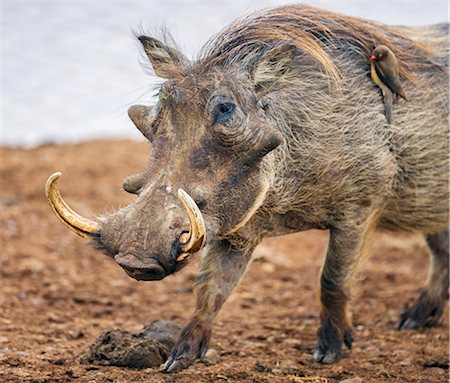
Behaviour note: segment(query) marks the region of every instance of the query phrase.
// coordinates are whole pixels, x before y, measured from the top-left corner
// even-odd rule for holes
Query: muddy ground
[[[87,216],[108,213],[133,199],[120,189],[123,178],[140,170],[147,160],[148,147],[146,143],[118,142],[94,142],[63,146],[46,145],[32,150],[0,149],[0,382],[168,382],[285,382],[334,383],[350,379],[354,382],[418,382],[427,383],[448,382],[448,310],[439,327],[415,331],[397,332],[395,328],[398,317],[406,302],[412,303],[426,278],[428,263],[427,250],[420,238],[382,234],[376,235],[372,248],[373,254],[362,269],[352,305],[356,339],[353,350],[338,364],[327,366],[313,363],[311,357],[318,321],[318,277],[328,233],[316,231],[266,240],[257,250],[257,257],[238,289],[225,305],[216,323],[211,345],[216,355],[208,365],[198,362],[188,370],[169,375],[158,372],[158,368],[139,370],[80,363],[80,359],[94,340],[105,330],[115,328],[136,331],[152,320],[163,319],[182,324],[187,321],[194,305],[193,286],[198,263],[194,263],[176,275],[159,282],[137,282],[128,277],[112,260],[90,248],[86,241],[70,232],[56,219],[45,201],[43,190],[47,176],[58,169],[64,173],[59,186],[67,201],[78,211]]]

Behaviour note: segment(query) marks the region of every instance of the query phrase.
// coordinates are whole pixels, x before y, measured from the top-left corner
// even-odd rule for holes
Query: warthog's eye
[[[212,121],[213,125],[218,124],[226,125],[228,123],[233,119],[235,113],[236,105],[230,102],[224,102],[226,103],[221,103],[215,106],[212,113]]]

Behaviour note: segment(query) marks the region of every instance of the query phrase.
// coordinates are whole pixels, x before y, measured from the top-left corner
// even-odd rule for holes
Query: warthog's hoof
[[[317,362],[325,364],[331,364],[336,362],[341,359],[342,355],[342,343],[344,343],[350,350],[352,347],[353,337],[350,328],[344,332],[344,337],[342,341],[337,337],[334,331],[325,331],[323,327],[319,331],[318,343],[313,354],[313,359]]]
[[[443,312],[446,300],[441,300],[437,301],[430,298],[426,291],[423,291],[419,298],[413,306],[405,309],[401,315],[397,328],[399,330],[413,329],[435,325],[437,323]]]
[[[205,355],[208,349],[211,332],[211,327],[206,325],[202,321],[196,320],[192,320],[182,331],[179,339],[177,343],[170,353],[168,358],[163,366],[163,371],[167,372],[171,372],[183,369],[188,367],[198,358],[203,358]]]

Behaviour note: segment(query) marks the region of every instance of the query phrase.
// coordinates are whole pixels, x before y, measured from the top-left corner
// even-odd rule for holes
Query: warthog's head
[[[49,178],[46,189],[47,197],[54,211],[64,224],[79,235],[93,239],[96,246],[114,258],[131,277],[140,280],[158,280],[182,268],[193,254],[212,242],[224,239],[244,226],[263,202],[270,185],[264,163],[265,156],[279,145],[282,139],[279,132],[272,127],[265,115],[266,105],[262,98],[272,86],[279,86],[295,50],[289,45],[278,46],[262,54],[259,61],[239,70],[217,65],[203,65],[201,61],[192,64],[179,52],[150,37],[140,36],[140,40],[156,74],[168,80],[161,86],[157,107],[132,106],[128,114],[136,126],[152,144],[151,158],[147,167],[142,173],[128,177],[123,184],[124,190],[137,195],[137,199],[130,205],[109,216],[92,221],[78,215],[66,205],[55,186],[60,174],[56,173]]]

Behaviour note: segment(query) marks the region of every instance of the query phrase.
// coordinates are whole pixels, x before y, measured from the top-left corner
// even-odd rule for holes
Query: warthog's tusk
[[[66,204],[56,186],[57,182],[61,175],[61,172],[56,172],[49,177],[46,183],[45,192],[47,199],[52,209],[61,222],[71,230],[80,236],[86,238],[91,238],[99,233],[101,227],[99,223],[92,221],[81,216],[75,212]]]
[[[187,253],[194,253],[200,250],[204,245],[206,238],[206,228],[202,214],[197,205],[187,192],[182,189],[178,189],[178,195],[188,215],[190,223],[190,228],[189,233],[185,233],[181,234],[179,239],[181,246],[181,254],[178,256],[177,261],[183,261],[189,254]]]

